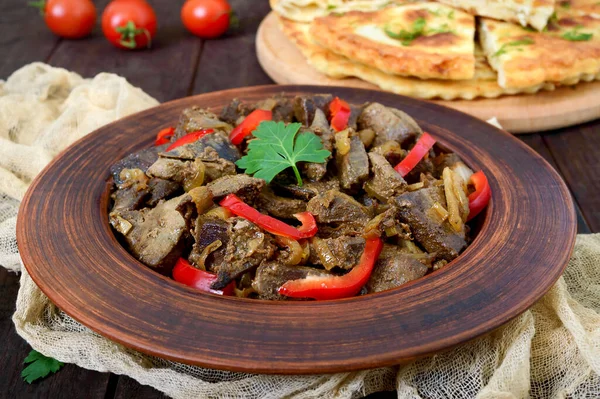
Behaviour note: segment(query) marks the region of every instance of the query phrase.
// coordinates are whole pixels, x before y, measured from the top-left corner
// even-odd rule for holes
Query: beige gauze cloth
[[[150,356],[128,349],[93,332],[65,314],[47,299],[23,269],[15,313],[13,319],[17,332],[35,349],[48,356],[89,369],[126,375],[176,398],[358,398],[377,391],[398,389],[398,398],[600,398],[600,235],[580,235],[577,240],[573,256],[564,275],[550,291],[531,309],[494,332],[446,352],[400,366],[340,374],[300,376],[256,375],[207,369],[180,364]],[[102,125],[158,103],[119,76],[103,73],[90,80],[64,70],[37,63],[18,70],[5,82],[0,82],[0,265],[16,272],[20,267],[15,237],[15,223],[18,204],[31,180],[60,150]]]

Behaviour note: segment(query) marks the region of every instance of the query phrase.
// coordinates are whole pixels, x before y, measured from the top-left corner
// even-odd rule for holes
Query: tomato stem
[[[238,16],[237,15],[234,10],[231,10],[229,13],[229,28],[235,30],[239,29],[240,25],[240,21]]]
[[[147,38],[148,43],[147,47],[150,48],[151,46],[151,36],[148,30],[144,28],[138,28],[133,21],[130,20],[123,26],[115,28],[115,31],[121,34],[121,38],[119,43],[123,46],[130,49],[136,49],[137,45],[135,37],[140,34],[145,34]]]
[[[41,16],[45,16],[46,0],[39,0],[35,1],[32,1],[28,2],[28,5],[33,7],[38,8],[39,11]]]

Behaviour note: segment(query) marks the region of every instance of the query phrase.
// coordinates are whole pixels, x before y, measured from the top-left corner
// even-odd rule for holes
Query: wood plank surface
[[[35,8],[28,6],[26,1],[20,0],[1,0],[0,5],[0,75],[0,79],[5,79],[14,71],[29,63],[36,61],[45,61],[60,41],[58,37],[49,32],[44,24],[43,19]]]
[[[556,170],[564,177],[553,156],[549,149],[545,143],[542,135],[538,134],[532,134],[528,135],[519,136],[520,139],[545,158],[552,166]],[[583,215],[581,208],[576,198],[573,198],[575,203],[575,207],[577,214],[578,234],[588,234],[592,231],[587,221]],[[569,131],[575,131],[577,127],[568,128]],[[574,194],[567,180],[567,184],[570,189],[571,195]],[[598,154],[599,158],[600,154]]]
[[[19,276],[0,267],[0,343],[0,398],[91,398],[103,398],[107,389],[110,374],[86,370],[71,364],[67,364],[55,375],[30,385],[22,381],[20,374],[23,368],[23,361],[32,348],[20,337],[16,333],[11,317],[14,312],[17,293],[19,286],[18,282]]]
[[[159,16],[159,31],[153,50],[131,53],[114,49],[105,41],[98,26],[90,38],[77,41],[62,41],[47,31],[36,10],[28,8],[23,0],[1,0],[0,5],[0,79],[5,79],[17,69],[30,62],[50,60],[51,64],[73,70],[89,78],[100,72],[113,72],[121,75],[159,100],[164,101],[192,94],[228,88],[273,83],[260,67],[254,51],[254,37],[259,23],[269,11],[268,0],[230,1],[241,19],[241,30],[216,40],[203,42],[185,32],[179,20],[179,4],[149,0]],[[21,379],[22,361],[31,349],[15,332],[11,319],[18,288],[18,276],[0,268],[0,348],[0,397],[21,398],[39,397],[58,398],[165,398],[163,394],[128,377],[88,371],[68,364],[58,373],[32,385],[25,384]],[[600,232],[600,120],[584,125],[520,138],[548,160],[565,179],[580,208],[578,213],[579,233]],[[379,399],[397,397],[393,392],[370,396]],[[107,1],[103,0],[94,2],[100,13]]]
[[[255,50],[255,38],[257,29],[265,15],[270,11],[269,3],[265,1],[230,0],[230,4],[240,19],[240,26],[238,30],[227,34],[219,39],[207,41],[198,67],[193,90],[193,94],[197,94],[225,89],[257,85],[272,84],[273,82],[262,69],[256,57]]]
[[[546,134],[542,137],[552,155],[564,178],[582,209],[582,213],[588,222],[592,231],[600,231],[600,123],[596,121],[573,128],[569,128]]]
[[[162,102],[188,95],[195,71],[194,70],[201,52],[202,40],[188,33],[180,23],[180,8],[172,3],[164,1],[150,1],[158,17],[158,30],[151,49],[132,51],[126,51],[119,49],[108,43],[104,37],[98,24],[90,37],[74,41],[63,40],[49,60],[50,65],[66,68],[87,77],[92,77],[101,72],[110,72],[124,77],[135,86],[142,87],[145,92]],[[109,1],[101,0],[96,5],[100,13]]]

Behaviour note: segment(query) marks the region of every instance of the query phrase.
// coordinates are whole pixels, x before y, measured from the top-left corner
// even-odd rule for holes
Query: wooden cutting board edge
[[[561,88],[554,91],[503,97],[492,99],[486,99],[447,101],[436,100],[432,102],[453,108],[484,120],[496,117],[505,130],[515,133],[532,133],[580,124],[600,117],[600,81],[581,83],[575,86]],[[278,84],[305,84],[353,87],[380,90],[377,86],[356,78],[334,79],[322,74],[309,65],[304,57],[296,47],[279,28],[275,13],[271,12],[262,22],[258,30],[256,40],[256,49],[259,62],[267,74]]]

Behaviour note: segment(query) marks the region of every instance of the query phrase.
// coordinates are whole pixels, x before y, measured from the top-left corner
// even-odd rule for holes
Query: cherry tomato
[[[41,0],[37,2],[29,3],[33,6],[40,8],[44,17],[47,26],[56,35],[66,38],[73,39],[81,38],[88,35],[93,29],[97,15],[95,5],[89,0]]]
[[[144,0],[113,0],[105,9],[102,16],[102,29],[105,36],[109,41],[117,47],[127,49],[134,49],[150,47],[152,39],[156,32],[157,25],[155,12],[149,4]]]
[[[181,10],[181,18],[184,25],[191,33],[203,38],[215,38],[220,36],[226,32],[230,24],[230,19],[232,12],[230,5],[224,0],[187,0]]]

